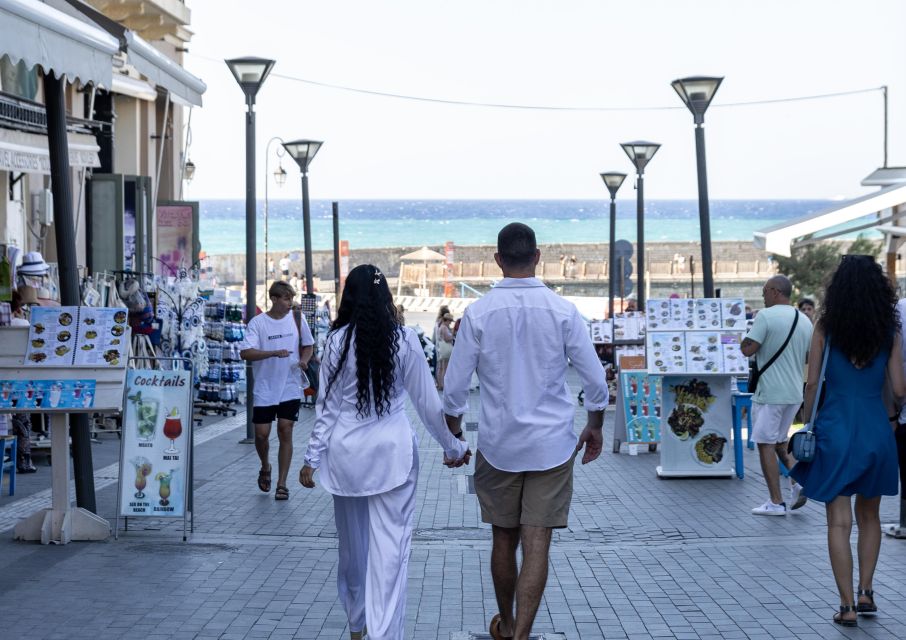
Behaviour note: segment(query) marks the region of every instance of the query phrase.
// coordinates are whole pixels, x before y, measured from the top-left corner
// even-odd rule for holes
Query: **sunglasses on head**
[[[854,261],[863,261],[870,262],[874,263],[876,260],[874,256],[863,254],[845,254],[841,256],[841,262]]]

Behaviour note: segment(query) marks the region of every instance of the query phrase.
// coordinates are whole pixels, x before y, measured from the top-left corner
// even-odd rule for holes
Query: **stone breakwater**
[[[606,262],[609,252],[607,243],[589,243],[585,244],[545,244],[540,246],[542,260],[546,263],[559,263],[560,256],[575,257],[577,262],[598,263]],[[357,249],[351,246],[349,263],[350,268],[359,264],[374,264],[390,278],[398,278],[400,269],[400,257],[421,247],[369,249]],[[649,243],[645,245],[645,259],[650,268],[653,263],[664,264],[672,262],[676,256],[681,256],[687,264],[691,255],[698,266],[701,260],[699,242],[668,242],[664,243]],[[715,262],[730,262],[767,263],[770,254],[754,247],[751,242],[735,241],[720,241],[712,243],[712,256]],[[240,284],[245,280],[245,254],[208,255],[204,262],[221,285]],[[455,246],[454,262],[494,264],[495,245]],[[314,251],[312,256],[314,275],[324,281],[332,281],[334,270],[333,251]],[[304,272],[304,257],[302,249],[290,253],[291,260],[290,273],[297,273],[301,276]],[[262,252],[257,254],[257,272],[262,279],[265,272],[265,256]],[[277,265],[286,252],[277,252],[267,256]],[[428,247],[443,254],[443,245],[436,245]],[[700,273],[700,267],[696,266],[696,272]],[[635,264],[635,254],[631,260]]]

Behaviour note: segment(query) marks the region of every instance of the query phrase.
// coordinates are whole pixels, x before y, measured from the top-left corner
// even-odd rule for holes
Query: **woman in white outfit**
[[[338,592],[348,617],[352,639],[363,638],[366,625],[368,640],[403,640],[407,579],[418,468],[417,437],[405,413],[406,394],[430,434],[443,446],[445,465],[456,466],[469,463],[469,451],[460,431],[455,438],[446,426],[439,398],[416,333],[398,324],[396,311],[385,277],[372,265],[360,265],[349,273],[339,309],[326,343],[320,374],[322,391],[317,402],[317,415],[300,475],[302,486],[314,488],[313,472],[320,470],[320,482],[333,497],[339,544]]]

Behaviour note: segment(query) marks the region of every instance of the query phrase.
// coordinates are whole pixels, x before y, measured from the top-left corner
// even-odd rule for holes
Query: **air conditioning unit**
[[[35,221],[39,224],[49,226],[53,224],[53,197],[51,189],[45,189],[32,195],[32,208]]]

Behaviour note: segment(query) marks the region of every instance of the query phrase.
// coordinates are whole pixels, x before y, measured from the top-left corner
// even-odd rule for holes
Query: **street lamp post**
[[[269,185],[269,168],[270,148],[272,143],[276,141],[281,143],[285,142],[279,137],[275,136],[270,139],[266,146],[265,160],[264,219],[264,248],[265,252],[264,259],[265,270],[264,289],[266,293],[269,291],[269,276],[270,272],[269,263],[269,226],[268,222],[269,210],[268,185]],[[283,167],[281,162],[278,160],[278,167],[272,175],[277,186],[282,188],[285,184],[287,179],[287,173]],[[277,153],[278,159],[285,154],[282,150],[278,148]],[[269,296],[265,295],[265,306],[269,309]]]
[[[661,146],[660,144],[646,141],[635,141],[620,144],[622,148],[632,162],[636,169],[637,177],[636,187],[637,191],[637,239],[638,291],[637,298],[639,311],[644,311],[644,307],[646,294],[645,285],[644,227],[644,171],[647,165]]]
[[[713,297],[715,292],[713,280],[709,204],[705,150],[704,125],[704,115],[724,77],[714,77],[696,76],[674,80],[671,85],[694,116],[698,185],[700,228],[702,260],[702,277],[705,297]]]
[[[256,316],[256,282],[257,278],[256,223],[255,148],[255,97],[275,64],[275,60],[251,57],[224,60],[245,95],[247,109],[245,130],[246,138],[246,323]],[[254,383],[251,362],[246,364],[247,400],[246,438],[241,443],[254,443],[254,429],[251,409]]]
[[[614,172],[607,172],[599,174],[610,194],[610,215],[608,267],[609,275],[609,317],[613,319],[614,311],[615,287],[616,282],[614,270],[615,266],[615,241],[616,207],[615,200],[617,192],[626,177],[626,173]]]
[[[306,280],[306,293],[312,294],[314,289],[313,284],[313,271],[309,198],[308,181],[308,167],[322,145],[323,141],[303,140],[282,143],[285,150],[297,163],[301,171],[303,210],[303,222]]]

